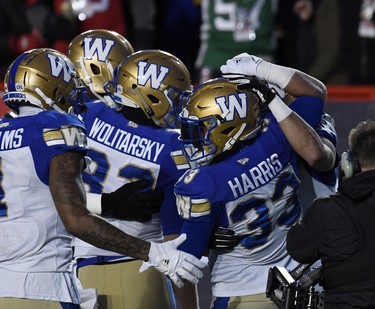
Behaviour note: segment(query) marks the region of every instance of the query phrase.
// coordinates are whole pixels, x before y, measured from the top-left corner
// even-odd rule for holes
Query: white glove
[[[228,60],[227,60],[226,64],[220,67],[223,77],[227,78],[233,82],[238,83],[246,83],[246,79],[250,76],[255,76],[269,83],[276,85],[283,90],[287,86],[290,81],[296,70],[291,68],[273,64],[253,55],[250,55],[246,53],[242,53]]]
[[[259,71],[258,67],[264,60],[260,58],[246,53],[242,53],[226,61],[226,64],[221,66],[220,69],[224,77],[231,77],[235,78],[236,76],[241,77],[241,75],[255,76],[259,77]]]
[[[178,287],[182,287],[184,284],[182,279],[185,279],[189,281],[193,284],[197,284],[199,280],[203,275],[201,269],[205,267],[205,263],[204,263],[192,255],[176,248],[186,240],[186,234],[181,234],[179,237],[171,241],[160,243],[151,242],[151,245],[149,253],[149,261],[143,263],[140,269],[141,273],[151,266],[153,266],[158,270],[168,276]]]

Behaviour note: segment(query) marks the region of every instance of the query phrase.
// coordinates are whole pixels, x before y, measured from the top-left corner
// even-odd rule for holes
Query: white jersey
[[[83,174],[83,179],[88,192],[99,194],[112,192],[128,182],[140,179],[150,180],[150,186],[146,190],[154,189],[164,191],[164,198],[160,214],[154,214],[151,221],[141,222],[114,219],[105,219],[110,223],[131,235],[148,241],[163,242],[163,232],[167,234],[179,234],[181,222],[176,210],[173,186],[183,172],[178,170],[171,156],[172,152],[180,149],[179,134],[174,131],[168,131],[164,129],[138,125],[128,120],[120,113],[110,108],[104,102],[94,101],[87,104],[87,112],[84,117],[84,121],[87,131],[89,155],[92,161],[88,169]],[[96,256],[106,256],[122,258],[128,258],[116,253],[100,249],[78,239],[75,239],[75,258],[86,258]],[[162,232],[162,223],[164,228]]]
[[[84,130],[82,123],[74,116],[53,111],[45,111],[36,115],[11,119],[4,118],[0,122],[0,149],[1,179],[0,196],[1,200],[0,209],[0,297],[19,297],[79,303],[79,298],[72,274],[72,254],[71,237],[67,232],[58,214],[52,198],[48,184],[49,166],[53,157],[67,151],[74,151],[87,152],[86,148],[78,146],[77,139]]]

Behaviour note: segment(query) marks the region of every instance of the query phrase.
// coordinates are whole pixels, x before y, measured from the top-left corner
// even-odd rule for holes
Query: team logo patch
[[[16,83],[15,86],[15,90],[18,91],[24,91],[25,89],[25,87],[23,83]],[[6,89],[5,91],[7,91]]]
[[[250,160],[249,158],[243,158],[236,161],[238,162],[238,163],[242,165],[246,165]]]

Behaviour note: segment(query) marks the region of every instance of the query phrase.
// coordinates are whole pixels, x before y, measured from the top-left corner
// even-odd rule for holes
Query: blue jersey
[[[182,223],[177,213],[174,192],[174,185],[184,171],[178,169],[171,155],[174,151],[182,151],[178,132],[157,127],[139,125],[127,119],[122,113],[110,108],[103,102],[94,101],[87,104],[87,111],[83,118],[87,131],[89,155],[92,161],[89,169],[83,173],[83,178],[87,191],[100,194],[114,191],[126,183],[139,179],[149,180],[150,184],[145,190],[156,189],[164,192],[164,198],[159,215],[155,214],[150,222],[142,223],[138,222],[112,219],[106,219],[111,223],[131,235],[152,241],[161,241],[163,235],[174,234],[179,234]],[[77,240],[77,256],[98,255],[117,255],[117,254],[99,249]],[[87,249],[85,253],[83,247]]]
[[[35,115],[29,116],[21,116],[13,119],[3,118],[0,122],[0,160],[1,170],[0,177],[1,181],[0,192],[0,237],[1,241],[0,256],[0,297],[22,297],[55,300],[78,303],[78,296],[71,271],[72,247],[71,243],[72,239],[66,230],[57,212],[49,187],[49,169],[51,161],[54,157],[69,151],[87,152],[83,123],[75,116],[54,111],[43,111]]]
[[[297,165],[298,157],[290,145],[273,115],[269,111],[264,117],[264,128],[260,134],[252,143],[229,155],[221,162],[187,171],[175,186],[179,213],[184,219],[183,233],[187,233],[187,239],[179,248],[200,258],[206,249],[211,233],[216,226],[228,227],[242,237],[240,244],[233,251],[223,254],[211,253],[213,296],[229,296],[250,295],[265,292],[268,270],[274,265],[295,266],[287,253],[285,245],[287,230],[301,217],[301,207],[298,199],[297,192],[300,183]],[[324,104],[320,99],[309,97],[300,97],[289,106],[313,127],[318,127]]]

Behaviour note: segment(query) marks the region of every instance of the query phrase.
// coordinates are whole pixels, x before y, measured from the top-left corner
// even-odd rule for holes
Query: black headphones
[[[351,177],[360,172],[361,172],[361,167],[359,161],[355,158],[354,157],[352,151],[348,150],[349,151],[344,151],[341,156],[341,164],[340,164],[342,176],[346,179],[350,178]]]

